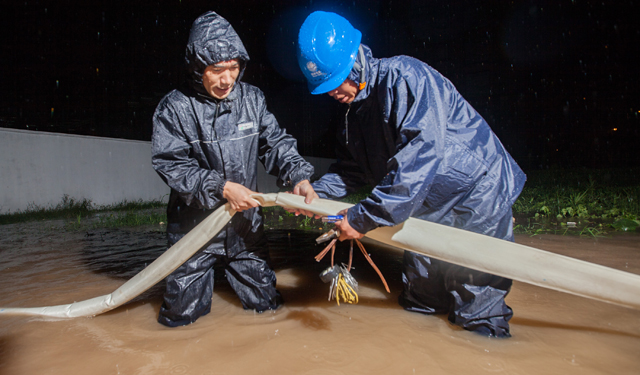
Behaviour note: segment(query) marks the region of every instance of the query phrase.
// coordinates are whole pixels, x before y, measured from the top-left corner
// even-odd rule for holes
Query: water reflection
[[[87,267],[94,272],[101,273],[114,277],[128,280],[139,272],[163,253],[167,247],[166,235],[162,232],[154,231],[134,231],[119,229],[112,229],[108,230],[93,230],[87,232],[83,242],[82,256]]]
[[[404,311],[396,304],[401,288],[401,254],[367,245],[367,249],[389,283],[392,294],[385,293],[379,278],[360,253],[354,254],[354,274],[360,285],[360,304],[350,305],[327,301],[328,288],[317,275],[330,264],[330,256],[318,263],[313,258],[323,247],[314,243],[318,233],[283,230],[267,231],[279,288],[285,299],[285,306],[276,311],[259,314],[244,310],[223,276],[224,272],[218,272],[211,313],[201,318],[194,324],[176,329],[169,329],[155,322],[163,293],[162,282],[132,302],[97,317],[55,321],[22,317],[0,318],[0,372],[4,375],[42,373],[54,374],[86,373],[89,367],[92,374],[158,374],[179,371],[192,374],[220,373],[243,374],[256,372],[287,374],[316,373],[411,373],[446,374],[496,372],[526,374],[555,373],[569,374],[636,373],[640,367],[640,312],[516,282],[506,301],[516,312],[512,323],[512,338],[507,340],[487,339],[450,325],[445,316],[426,316]],[[165,251],[164,233],[139,230],[99,230],[86,233],[71,233],[34,227],[0,226],[0,306],[38,306],[68,303],[110,293]],[[602,239],[552,236],[518,237],[517,242],[640,274],[640,242],[637,237]],[[336,262],[348,260],[348,246],[342,243],[335,254]]]

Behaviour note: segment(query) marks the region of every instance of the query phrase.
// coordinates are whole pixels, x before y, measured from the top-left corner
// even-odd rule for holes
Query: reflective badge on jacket
[[[242,123],[237,125],[239,131],[243,131],[245,130],[252,129],[253,127],[253,122],[248,122],[246,123]]]

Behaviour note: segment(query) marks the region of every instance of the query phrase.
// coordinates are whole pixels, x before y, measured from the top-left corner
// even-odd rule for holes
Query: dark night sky
[[[636,146],[640,138],[640,75],[636,69],[640,37],[637,2],[568,0],[540,1],[466,0],[272,1],[125,1],[3,1],[0,10],[0,127],[145,140],[150,140],[152,114],[159,99],[184,80],[183,55],[191,23],[199,14],[212,9],[228,19],[239,33],[252,59],[243,79],[265,91],[270,109],[286,129],[298,139],[302,155],[333,157],[334,128],[342,123],[343,109],[329,97],[309,95],[295,59],[295,42],[300,24],[312,10],[325,10],[340,13],[364,34],[362,42],[371,46],[376,57],[407,54],[425,61],[449,78],[463,95],[482,114],[524,170],[554,167],[611,167],[640,165]]]

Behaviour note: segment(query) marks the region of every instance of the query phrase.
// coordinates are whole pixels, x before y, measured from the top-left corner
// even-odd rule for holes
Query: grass
[[[640,168],[596,170],[591,169],[563,170],[558,169],[529,172],[525,188],[513,206],[513,212],[516,219],[515,232],[533,235],[548,233],[568,235],[602,236],[614,232],[636,232],[640,224]],[[27,221],[61,219],[66,220],[65,228],[69,230],[81,230],[100,227],[132,227],[144,225],[161,226],[166,222],[165,203],[160,200],[147,202],[137,201],[125,201],[114,205],[97,206],[86,200],[75,200],[66,195],[56,207],[43,208],[32,205],[22,212],[0,215],[0,225]],[[304,230],[325,231],[334,226],[302,215],[297,217],[278,207],[264,208],[266,229],[296,228]],[[356,203],[370,194],[370,187],[365,187],[342,200],[349,203]]]
[[[640,223],[640,170],[636,169],[578,170],[550,170],[530,172],[525,188],[512,208],[518,224],[514,228],[516,233],[539,234],[545,233],[586,235],[595,236],[603,235],[613,231],[635,231]]]
[[[76,200],[65,195],[60,203],[53,207],[41,207],[31,203],[24,211],[13,213],[0,215],[0,225],[7,224],[24,222],[42,220],[47,220],[69,218],[74,218],[82,215],[87,216],[93,209],[92,204],[90,200]]]
[[[150,201],[124,201],[111,205],[95,205],[88,199],[78,200],[65,195],[57,206],[41,207],[34,204],[29,205],[25,210],[20,212],[0,215],[0,225],[33,221],[52,220],[60,219],[65,221],[65,230],[83,230],[92,228],[117,227],[125,227],[145,225],[160,225],[166,222],[165,203],[161,199]]]

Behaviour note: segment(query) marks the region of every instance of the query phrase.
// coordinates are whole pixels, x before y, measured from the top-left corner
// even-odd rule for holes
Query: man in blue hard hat
[[[166,278],[166,290],[158,318],[161,324],[172,327],[187,325],[210,312],[214,282],[214,263],[220,262],[225,265],[226,278],[245,308],[260,312],[278,308],[282,303],[281,295],[276,289],[276,277],[271,265],[264,232],[263,217],[258,202],[251,197],[257,190],[257,164],[262,162],[267,172],[278,176],[280,187],[292,187],[294,193],[306,196],[308,202],[317,197],[308,181],[315,169],[298,154],[295,139],[280,128],[274,116],[268,111],[263,93],[256,87],[241,81],[249,56],[240,38],[228,21],[214,12],[206,12],[194,21],[187,44],[185,60],[188,73],[188,82],[184,87],[171,91],[159,103],[153,117],[152,166],[171,189],[167,211],[167,238],[170,246],[176,243],[213,211],[228,202],[237,213],[221,231],[203,248]]]
[[[298,47],[298,60],[312,94],[327,94],[345,105],[345,121],[338,129],[337,162],[331,166],[328,172],[312,185],[321,198],[340,198],[364,185],[374,186],[370,195],[344,213],[345,219],[336,224],[341,233],[340,240],[359,238],[372,229],[399,224],[412,217],[455,227],[507,240],[513,241],[512,205],[522,190],[526,177],[484,120],[460,94],[449,80],[425,63],[407,56],[378,59],[373,57],[370,48],[361,43],[361,33],[342,17],[334,13],[314,12],[305,20],[299,32]],[[405,251],[403,262],[403,291],[398,300],[406,310],[428,314],[447,313],[451,323],[487,336],[510,337],[508,322],[513,313],[504,300],[512,284],[510,280]]]

